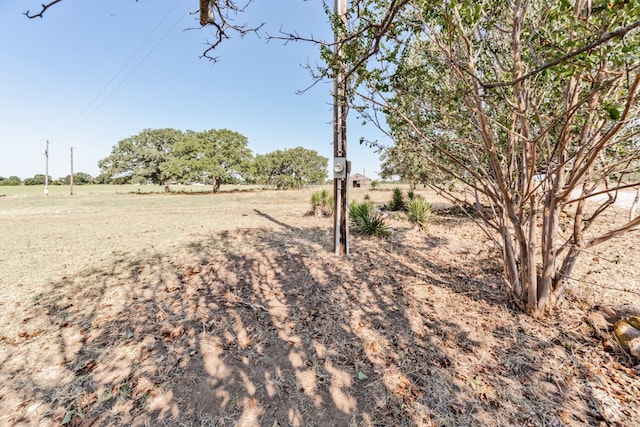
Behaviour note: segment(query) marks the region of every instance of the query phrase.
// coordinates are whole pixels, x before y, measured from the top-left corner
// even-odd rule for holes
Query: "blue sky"
[[[213,35],[209,29],[199,29],[196,0],[64,0],[46,12],[43,19],[28,20],[23,14],[26,10],[39,11],[40,0],[1,0],[0,8],[0,176],[17,175],[23,179],[44,172],[45,161],[42,150],[45,139],[50,141],[49,173],[54,179],[68,174],[70,167],[70,147],[74,147],[74,170],[98,175],[97,161],[109,155],[116,142],[149,128],[169,128],[198,130],[227,128],[245,135],[253,152],[261,153],[300,146],[316,150],[325,157],[332,157],[331,84],[324,81],[301,95],[295,94],[313,82],[302,64],[318,62],[319,48],[307,43],[285,44],[252,36],[226,41],[217,51],[220,61],[214,64],[200,57]],[[320,0],[255,0],[237,22],[266,23],[265,30],[274,35],[281,28],[325,40],[333,39]],[[377,129],[364,125],[352,113],[348,128],[348,158],[352,161],[353,170],[375,178],[379,169],[378,154],[358,143],[361,137],[387,142]]]

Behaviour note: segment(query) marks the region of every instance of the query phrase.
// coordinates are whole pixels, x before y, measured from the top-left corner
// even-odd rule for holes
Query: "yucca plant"
[[[423,228],[427,225],[431,218],[433,209],[432,205],[425,201],[422,197],[418,196],[414,196],[409,202],[407,206],[407,216],[409,221],[418,225]]]
[[[390,231],[386,225],[382,216],[376,212],[374,205],[371,201],[367,201],[360,203],[353,201],[349,207],[349,218],[355,233],[369,236],[382,237],[386,237],[390,235]]]
[[[313,215],[318,216],[329,216],[333,215],[333,210],[334,200],[332,195],[325,189],[312,193],[311,200],[311,208]]]
[[[388,208],[392,211],[404,211],[406,207],[405,200],[401,189],[397,187],[393,191],[392,199],[389,203]]]
[[[334,212],[334,198],[333,194],[329,194],[326,189],[322,190],[323,198],[322,197],[323,203],[323,208],[322,206],[323,214],[326,216],[332,216]]]

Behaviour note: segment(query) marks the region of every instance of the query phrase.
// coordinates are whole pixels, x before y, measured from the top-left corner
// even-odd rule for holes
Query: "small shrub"
[[[407,209],[407,216],[409,221],[418,225],[421,227],[425,227],[431,219],[432,215],[433,208],[431,204],[427,203],[423,198],[419,196],[414,196],[409,202]]]
[[[413,190],[409,190],[407,193],[407,197],[409,201],[412,201],[415,197],[419,197]]]
[[[311,197],[311,206],[312,214],[316,216],[333,216],[334,200],[333,195],[330,195],[326,189],[322,189],[324,190],[314,192]]]
[[[392,211],[404,211],[406,207],[405,200],[401,189],[397,187],[393,191],[392,199],[389,203],[388,208]]]
[[[369,236],[382,237],[386,237],[390,235],[390,231],[386,225],[382,216],[376,212],[374,205],[371,201],[367,201],[360,203],[353,201],[349,207],[349,218],[355,233]]]

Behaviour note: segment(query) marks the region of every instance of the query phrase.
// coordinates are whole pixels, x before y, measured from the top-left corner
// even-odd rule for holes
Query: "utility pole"
[[[49,174],[48,173],[49,151],[49,140],[46,140],[45,145],[45,149],[44,147],[43,153],[45,156],[45,176],[44,193],[47,198],[49,194],[48,185],[48,178]]]
[[[340,42],[341,36],[337,30],[334,35],[335,47],[335,53],[338,59],[338,68],[334,78],[333,111],[333,135],[334,157],[333,165],[334,179],[334,252],[338,255],[345,255],[349,253],[347,212],[348,198],[348,180],[350,164],[347,160],[347,146],[346,123],[347,114],[346,95],[347,84],[345,79],[342,59],[343,54]],[[346,25],[347,0],[335,0],[334,11]]]
[[[74,176],[73,151],[73,147],[70,147],[70,195],[73,195],[73,182]]]

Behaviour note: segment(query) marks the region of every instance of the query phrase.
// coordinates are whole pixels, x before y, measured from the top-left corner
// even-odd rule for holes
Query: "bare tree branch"
[[[200,26],[213,26],[214,42],[207,42],[210,46],[203,52],[202,57],[214,61],[218,59],[209,54],[225,40],[231,38],[231,34],[238,35],[242,37],[250,33],[257,33],[264,24],[264,23],[251,27],[243,23],[236,23],[234,18],[245,10],[253,0],[239,0],[199,0],[199,7],[200,21]],[[51,7],[63,0],[54,0],[42,5],[42,9],[38,13],[33,14],[28,10],[23,14],[31,19],[38,18],[42,18],[45,12]]]
[[[636,230],[640,225],[640,217],[638,217],[617,228],[608,232],[608,233],[593,238],[585,242],[583,248],[589,248],[605,242],[614,238],[622,235],[628,232]]]
[[[52,6],[58,3],[63,0],[54,0],[49,3],[40,5],[42,6],[41,12],[37,13],[38,14],[31,15],[29,10],[28,10],[23,14],[30,19],[38,18],[36,17],[42,18],[46,10]]]
[[[234,19],[237,15],[245,11],[246,9],[253,0],[245,0],[246,3],[240,4],[235,0],[199,0],[200,8],[199,7],[200,18],[200,25],[204,27],[209,25],[213,27],[215,39],[213,42],[208,41],[209,46],[200,57],[206,58],[215,62],[219,58],[209,55],[225,40],[231,38],[230,32],[243,37],[250,33],[257,34],[260,29],[264,26],[264,23],[251,27],[244,23],[240,24],[236,23]]]

